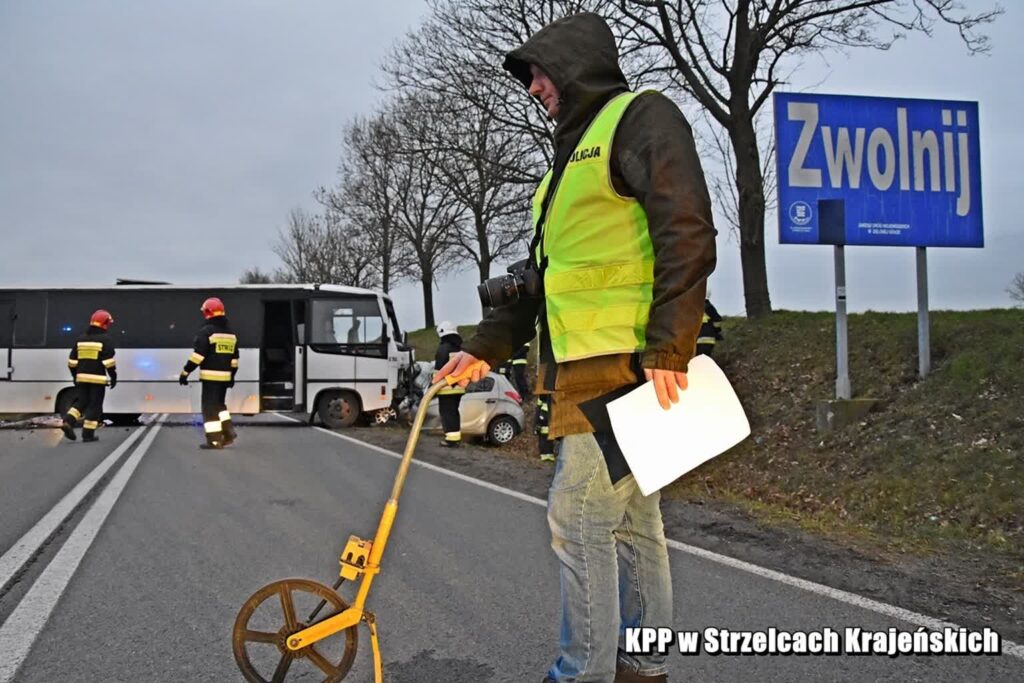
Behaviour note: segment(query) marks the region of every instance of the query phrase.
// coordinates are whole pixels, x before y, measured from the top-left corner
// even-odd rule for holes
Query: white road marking
[[[82,501],[92,490],[96,484],[145,431],[146,427],[138,427],[119,446],[89,473],[44,516],[0,557],[0,590],[6,587]]]
[[[796,577],[684,543],[668,539],[667,544],[673,549],[800,589],[869,611],[934,630],[946,628],[961,628],[958,624],[941,620],[852,593]],[[413,460],[413,464],[546,508],[546,501],[529,495],[458,473],[430,463]],[[402,454],[321,427],[313,427],[318,431],[401,460]],[[1002,653],[1024,660],[1024,645],[1002,638]],[[304,421],[279,413],[279,417],[299,422]]]
[[[0,664],[0,683],[10,683],[39,635],[82,560],[141,460],[150,447],[166,418],[166,414],[161,416],[156,425],[150,427],[143,441],[128,458],[85,515],[53,559],[0,628],[0,652],[4,654]]]

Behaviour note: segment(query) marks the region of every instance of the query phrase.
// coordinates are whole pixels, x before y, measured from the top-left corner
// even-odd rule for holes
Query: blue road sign
[[[779,236],[781,243],[938,247],[983,247],[983,234],[978,104],[973,102],[787,93],[774,93],[774,103],[777,155]]]

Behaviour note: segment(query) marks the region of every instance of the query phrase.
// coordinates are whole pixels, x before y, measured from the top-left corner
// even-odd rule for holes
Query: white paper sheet
[[[701,355],[690,360],[687,374],[688,388],[679,393],[679,401],[666,411],[659,405],[653,383],[649,382],[607,405],[616,439],[643,494],[647,495],[662,488],[707,461],[736,445],[750,434],[750,426],[742,406],[726,376],[710,357]]]

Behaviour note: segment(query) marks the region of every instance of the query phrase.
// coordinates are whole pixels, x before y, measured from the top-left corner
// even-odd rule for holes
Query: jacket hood
[[[559,19],[539,30],[520,47],[508,53],[502,65],[528,89],[532,79],[529,65],[534,64],[547,74],[560,93],[560,109],[555,133],[556,141],[565,133],[574,131],[591,120],[594,114],[612,97],[628,89],[628,84],[618,64],[618,52],[614,36],[606,23],[599,15],[592,13],[581,13]]]

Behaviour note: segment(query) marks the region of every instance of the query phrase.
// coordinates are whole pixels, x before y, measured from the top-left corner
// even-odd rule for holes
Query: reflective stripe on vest
[[[625,93],[612,99],[595,117],[572,154],[549,203],[537,260],[547,257],[544,281],[548,326],[555,360],[561,362],[596,356],[642,351],[652,298],[654,258],[646,214],[636,199],[619,195],[611,184],[610,159],[615,132],[627,108],[641,94]],[[537,230],[541,204],[550,184],[550,170],[534,195],[534,223]]]

